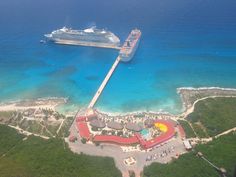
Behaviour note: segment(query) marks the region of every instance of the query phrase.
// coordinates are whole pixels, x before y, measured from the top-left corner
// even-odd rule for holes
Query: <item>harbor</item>
[[[131,32],[121,48],[119,54],[93,97],[88,106],[85,110],[78,111],[75,117],[75,119],[70,129],[70,134],[67,140],[70,148],[73,152],[80,153],[82,152],[90,155],[109,156],[114,158],[117,166],[122,172],[123,176],[127,176],[128,170],[136,171],[135,172],[138,177],[144,165],[150,165],[153,160],[162,163],[166,163],[181,153],[185,153],[185,149],[182,143],[182,138],[184,138],[185,134],[181,126],[180,126],[172,115],[155,116],[143,114],[139,115],[133,115],[124,117],[115,117],[105,116],[97,111],[94,107],[102,94],[105,88],[120,62],[129,62],[133,57],[138,46],[139,40],[142,32],[136,29],[131,31]],[[173,138],[178,133],[180,136]],[[117,159],[117,152],[119,156]]]
[[[128,37],[125,41],[122,47],[121,46],[120,52],[114,63],[107,74],[97,91],[89,104],[88,109],[93,108],[100,96],[104,89],[108,83],[111,77],[118,65],[120,61],[127,62],[131,60],[134,55],[136,50],[138,46],[138,43],[140,39],[141,35],[141,31],[136,29],[135,29],[133,30],[132,30]]]
[[[236,22],[236,0],[220,1],[196,1],[192,0],[170,1],[129,1],[125,0],[113,1],[52,1],[0,1],[1,10],[0,63],[0,135],[0,177],[36,176],[53,177],[160,177],[212,177],[219,176],[236,177]]]

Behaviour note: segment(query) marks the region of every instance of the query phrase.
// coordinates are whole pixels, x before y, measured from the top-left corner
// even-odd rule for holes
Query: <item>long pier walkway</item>
[[[136,29],[134,30],[132,30],[122,47],[119,48],[122,53],[122,55],[119,54],[114,63],[107,74],[102,83],[95,94],[93,98],[89,104],[88,108],[93,108],[102,92],[104,89],[109,80],[119,63],[121,61],[128,61],[131,59],[127,60],[124,60],[124,56],[121,60],[121,57],[119,56],[125,55],[125,57],[130,56],[136,50],[139,39],[141,35],[141,31]]]
[[[110,69],[102,83],[99,88],[95,94],[88,107],[89,108],[93,108],[93,107],[97,101],[99,97],[104,89],[109,80],[116,68],[120,61],[121,60],[119,56],[118,56],[115,61],[111,68]]]

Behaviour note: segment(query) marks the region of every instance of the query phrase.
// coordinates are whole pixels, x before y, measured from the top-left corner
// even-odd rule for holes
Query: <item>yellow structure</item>
[[[159,131],[166,132],[167,132],[168,129],[166,125],[161,123],[155,123],[155,127],[159,129],[161,130]]]

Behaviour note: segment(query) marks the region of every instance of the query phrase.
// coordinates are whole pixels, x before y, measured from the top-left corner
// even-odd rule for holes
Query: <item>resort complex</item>
[[[99,115],[96,111],[90,110],[90,114],[82,116],[78,116],[76,119],[76,127],[78,132],[81,139],[95,143],[111,143],[120,145],[124,146],[128,146],[137,145],[142,150],[148,149],[165,142],[169,140],[174,137],[175,133],[179,132],[184,139],[183,131],[180,125],[176,125],[178,123],[171,120],[160,119],[146,118],[142,117],[134,119],[130,118],[124,119],[110,119]]]
[[[142,171],[143,167],[154,162],[166,163],[191,149],[185,145],[184,141],[189,142],[189,141],[185,139],[185,133],[182,127],[177,121],[176,116],[169,114],[142,113],[130,114],[122,116],[110,116],[100,112],[95,109],[90,108],[82,110],[78,113],[70,129],[70,134],[67,141],[72,151],[79,153],[81,152],[92,155],[106,156],[110,156],[114,158],[118,168],[123,172],[121,173],[131,170],[136,171],[137,175]]]

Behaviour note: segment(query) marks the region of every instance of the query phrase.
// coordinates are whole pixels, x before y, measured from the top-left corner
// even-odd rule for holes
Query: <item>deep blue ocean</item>
[[[96,105],[101,110],[109,112],[129,112],[141,110],[152,111],[164,110],[173,113],[179,113],[182,109],[181,99],[175,90],[179,87],[199,87],[212,86],[236,88],[236,0],[230,0],[136,0],[85,0],[42,0],[38,1],[26,0],[1,0],[0,5],[0,102],[22,99],[29,99],[43,97],[69,97],[69,103],[63,110],[74,109],[87,106],[118,54],[117,50],[74,46],[55,45],[51,43],[43,44],[39,43],[45,33],[49,33],[53,30],[66,26],[76,29],[82,29],[95,25],[99,28],[106,28],[115,33],[123,41],[132,29],[136,27],[142,30],[142,36],[139,47],[131,63],[120,63],[110,81]]]

